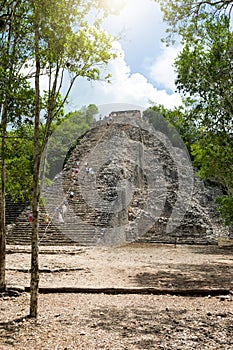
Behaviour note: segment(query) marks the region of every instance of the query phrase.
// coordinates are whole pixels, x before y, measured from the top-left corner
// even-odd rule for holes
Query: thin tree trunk
[[[40,112],[40,88],[39,84],[40,70],[39,42],[39,24],[37,23],[35,27],[35,48],[36,64],[35,87],[35,110],[34,133],[34,155],[33,178],[33,184],[32,207],[33,220],[32,225],[31,250],[31,271],[30,294],[30,316],[36,319],[38,311],[38,305],[39,283],[39,244],[38,240],[39,222],[39,201],[40,197],[39,184],[39,171],[40,161],[39,138]]]
[[[6,137],[7,117],[5,108],[3,108],[2,115],[1,127],[2,131],[1,133],[2,138],[1,143],[1,179],[0,202],[1,206],[0,211],[0,291],[5,290],[6,286],[5,279],[6,253],[6,230],[5,207],[5,183],[6,179],[5,156],[5,147]]]
[[[10,88],[10,81],[11,81],[10,77],[12,74],[12,64],[11,57],[8,56],[7,61],[2,63],[2,67],[5,73],[8,67],[9,71],[9,75],[5,82],[5,86],[2,87],[3,91],[3,102],[1,104],[0,114],[1,114],[1,160],[0,180],[1,184],[0,195],[0,205],[1,203],[0,212],[0,290],[5,290],[6,288],[5,278],[6,256],[6,206],[5,202],[6,190],[6,173],[5,154],[6,144],[7,122],[7,112],[8,98],[6,94],[6,87]],[[10,55],[10,46],[12,34],[12,22],[10,22],[7,39],[7,55]],[[13,12],[14,11],[10,11],[12,16]]]

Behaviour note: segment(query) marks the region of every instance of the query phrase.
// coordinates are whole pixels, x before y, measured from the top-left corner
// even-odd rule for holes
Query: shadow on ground
[[[150,309],[146,308],[137,309],[133,308],[122,309],[116,308],[101,308],[93,309],[89,317],[88,325],[94,329],[100,329],[110,333],[117,332],[120,338],[128,338],[128,341],[139,349],[195,349],[202,349],[210,344],[217,349],[230,349],[233,344],[233,334],[232,315],[230,312],[220,314],[208,312],[204,317],[196,313],[189,314],[188,310],[184,309],[175,310],[166,308],[160,311],[155,310],[152,304]],[[218,347],[219,344],[224,347]]]
[[[162,270],[158,271],[157,273],[143,272],[137,274],[133,277],[134,283],[140,286],[146,287],[164,287],[184,289],[201,288],[207,287],[208,288],[223,288],[229,289],[233,288],[233,266],[229,266],[226,264],[196,265],[188,264],[174,264],[171,269],[169,266],[161,266]]]
[[[221,255],[224,255],[231,256],[233,260],[233,247],[221,247],[214,245],[207,245],[205,246],[201,245],[199,246],[195,245],[194,247],[190,247],[191,252],[201,254]]]

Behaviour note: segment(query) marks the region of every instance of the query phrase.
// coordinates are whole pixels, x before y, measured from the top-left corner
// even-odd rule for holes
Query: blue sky
[[[111,16],[104,21],[103,26],[110,34],[115,35],[122,33],[122,38],[115,43],[115,48],[122,56],[110,62],[107,69],[112,75],[112,82],[110,85],[103,82],[89,82],[84,79],[79,79],[73,88],[69,100],[68,110],[74,110],[94,102],[98,106],[105,104],[118,103],[125,103],[144,107],[148,107],[152,101],[155,104],[163,104],[167,108],[172,108],[181,104],[181,97],[175,92],[174,80],[175,76],[172,66],[173,61],[179,50],[179,47],[165,47],[161,40],[165,35],[166,26],[163,22],[161,13],[158,4],[151,0],[125,0],[125,6],[118,16]],[[112,3],[116,2],[121,0],[113,0]],[[110,2],[110,0],[104,0]]]

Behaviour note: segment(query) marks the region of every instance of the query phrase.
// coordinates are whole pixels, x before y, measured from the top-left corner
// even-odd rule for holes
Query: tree
[[[31,201],[31,195],[33,172],[33,128],[30,122],[25,122],[14,126],[9,130],[7,131],[6,140],[5,156],[6,170],[6,194],[14,201],[27,199],[27,201]],[[71,112],[53,121],[52,126],[52,134],[57,136],[49,138],[49,152],[46,159],[47,159],[50,166],[46,171],[46,177],[52,180],[57,173],[57,170],[61,171],[67,152],[73,144],[73,140],[78,138],[90,129],[94,121],[94,117],[98,110],[95,105],[83,106],[79,111]],[[44,130],[44,124],[40,124],[39,141],[41,143]]]
[[[167,109],[162,105],[154,106],[144,111],[143,116],[153,125],[155,129],[164,133],[168,136],[174,147],[183,147],[183,143],[184,142],[190,154],[191,152],[191,148],[194,142],[198,140],[199,134],[199,130],[197,126],[191,121],[186,117],[186,111],[183,106],[175,107],[172,111],[171,109]],[[183,142],[181,142],[180,137]]]
[[[33,171],[33,130],[32,125],[24,124],[15,129],[7,131],[6,148],[5,154],[6,166],[6,194],[10,196],[13,201],[16,201],[20,199],[25,199],[26,195],[28,200],[31,198],[32,179]]]
[[[189,32],[193,37],[203,23],[204,22],[209,22],[213,17],[217,18],[222,15],[227,16],[229,20],[232,14],[233,2],[232,0],[216,0],[212,1],[204,0],[177,0],[173,1],[169,0],[154,0],[159,3],[164,17],[164,21],[168,24],[167,33],[168,33],[167,40],[169,42],[174,42],[174,39],[177,33],[181,38]]]
[[[192,148],[192,153],[195,157],[195,164],[198,164],[201,169],[199,173],[203,177],[208,178],[222,184],[229,195],[232,196],[233,184],[232,169],[233,165],[232,152],[232,144],[233,140],[232,125],[233,104],[232,100],[233,88],[233,68],[232,64],[233,42],[233,34],[230,30],[228,17],[222,16],[203,25],[198,37],[186,37],[186,41],[183,49],[176,61],[175,65],[178,73],[176,83],[178,90],[188,97],[191,102],[188,118],[197,122],[202,128],[202,133],[200,133],[198,142]]]
[[[226,192],[226,195],[219,199],[221,213],[229,224],[232,217],[231,213],[233,200],[232,192],[233,180],[232,169],[233,165],[232,152],[232,114],[233,110],[232,95],[232,71],[233,35],[231,29],[231,17],[233,1],[191,1],[181,0],[176,2],[166,1],[160,2],[164,17],[168,25],[168,32],[167,43],[171,44],[175,34],[179,35],[183,48],[177,59],[175,64],[177,75],[176,85],[179,92],[183,94],[187,107],[186,118],[197,124],[200,130],[199,139],[192,145],[191,150],[194,159],[194,163],[199,169],[198,174],[202,177],[221,184]]]
[[[100,71],[101,66],[106,65],[110,59],[114,58],[115,54],[112,50],[112,39],[100,26],[100,20],[95,20],[92,25],[89,25],[86,19],[89,12],[94,9],[99,10],[103,9],[101,1],[63,0],[41,1],[29,1],[32,7],[28,14],[33,26],[33,47],[31,47],[36,68],[35,77],[35,107],[34,130],[34,155],[32,209],[33,216],[32,233],[31,280],[30,317],[37,317],[38,291],[39,276],[38,267],[38,238],[40,186],[40,180],[43,175],[43,160],[41,156],[46,147],[50,135],[52,130],[52,123],[57,116],[67,99],[70,91],[74,83],[78,77],[84,77],[91,80],[96,80],[101,78]],[[48,78],[48,87],[47,92],[48,96],[46,105],[41,106],[40,77],[44,73]],[[64,79],[67,71],[70,78],[69,82],[65,82],[67,89],[60,104],[57,103],[64,81]],[[41,117],[45,120],[41,148],[39,144],[39,130]],[[103,16],[107,11],[102,11]],[[107,81],[109,76],[104,77]]]
[[[25,34],[28,30],[22,15],[24,13],[27,6],[23,1],[2,0],[0,4],[0,59],[1,63],[0,68],[0,113],[1,123],[0,127],[1,137],[1,145],[0,149],[1,155],[1,189],[0,193],[1,197],[1,201],[0,245],[0,289],[5,289],[5,266],[6,244],[5,205],[6,181],[6,167],[5,156],[6,146],[7,126],[10,121],[15,122],[21,120],[18,118],[19,110],[22,115],[26,114],[31,101],[30,89],[25,77],[20,72],[21,68],[28,56],[27,48],[25,45]]]
[[[217,184],[221,184],[225,192],[229,194],[229,196],[233,196],[233,164],[232,157],[233,141],[232,137],[225,133],[217,132],[218,133],[210,132],[204,132],[199,136],[201,136],[192,146],[192,154],[194,157],[194,164],[199,170],[199,174],[202,178],[206,178]]]
[[[232,99],[233,87],[233,81],[232,77],[233,69],[232,63],[233,43],[233,34],[230,30],[230,24],[227,17],[222,16],[204,24],[195,38],[192,36],[186,36],[184,46],[175,63],[177,74],[176,84],[178,91],[191,101],[192,111],[190,115],[209,130],[219,131],[229,133],[232,129],[232,120],[233,104]]]
[[[194,160],[193,165],[199,169],[197,174],[202,178],[210,180],[212,183],[220,185],[224,191],[223,195],[217,198],[218,208],[225,222],[225,224],[231,226],[233,222],[233,217],[232,213],[233,205],[233,156],[232,158],[233,140],[232,135],[221,132],[203,132],[200,138],[193,144],[191,150]]]

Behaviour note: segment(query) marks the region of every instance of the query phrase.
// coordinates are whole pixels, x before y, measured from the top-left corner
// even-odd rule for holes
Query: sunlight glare
[[[104,3],[104,7],[107,9],[119,12],[120,11],[123,9],[126,4],[126,0],[105,0],[103,1]]]

